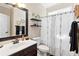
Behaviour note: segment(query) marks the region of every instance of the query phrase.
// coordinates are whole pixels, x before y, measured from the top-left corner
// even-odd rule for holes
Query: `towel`
[[[78,53],[78,49],[77,36],[77,28],[78,26],[76,21],[73,21],[71,25],[71,29],[69,34],[70,38],[70,51],[76,51],[76,53]]]

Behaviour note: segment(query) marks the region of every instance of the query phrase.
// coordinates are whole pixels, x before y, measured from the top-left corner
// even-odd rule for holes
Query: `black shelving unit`
[[[36,24],[37,23],[35,23],[29,26],[34,27],[40,27],[42,26],[37,24],[40,22],[42,21],[40,19],[32,18],[30,19],[33,21],[38,23]]]
[[[31,25],[31,27],[42,27],[39,25]]]
[[[31,18],[31,20],[36,21],[41,21],[41,20],[33,18]]]

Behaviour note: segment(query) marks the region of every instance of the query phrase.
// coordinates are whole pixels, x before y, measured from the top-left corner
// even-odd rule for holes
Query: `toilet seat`
[[[40,51],[44,52],[48,52],[49,50],[49,48],[45,45],[40,45],[37,47]]]

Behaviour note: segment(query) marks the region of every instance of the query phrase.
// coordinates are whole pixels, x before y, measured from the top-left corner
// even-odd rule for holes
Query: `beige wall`
[[[2,13],[10,16],[10,9],[5,7],[0,6],[0,13]]]
[[[44,7],[42,6],[40,5],[42,4],[36,3],[28,3],[30,4],[26,4],[26,9],[27,7],[29,14],[28,12],[29,18],[29,19],[28,32],[29,36],[34,37],[39,37],[40,36],[40,32],[41,28],[39,27],[31,27],[30,24],[31,26],[33,22],[30,20],[32,17],[32,13],[38,14],[42,17],[46,15],[46,12]]]

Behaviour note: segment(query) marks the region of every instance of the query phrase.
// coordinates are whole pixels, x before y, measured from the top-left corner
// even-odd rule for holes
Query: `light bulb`
[[[21,3],[17,3],[17,6],[20,7],[25,8],[26,7],[25,4]]]

